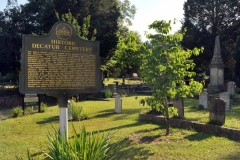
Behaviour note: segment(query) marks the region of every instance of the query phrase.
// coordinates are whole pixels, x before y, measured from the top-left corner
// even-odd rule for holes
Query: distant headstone
[[[209,107],[210,114],[209,118],[210,122],[214,122],[222,125],[223,124],[225,123],[225,104],[224,100],[217,98],[212,98],[210,101],[210,109]]]
[[[230,94],[228,92],[224,92],[219,94],[219,98],[225,101],[225,110],[230,110],[231,109],[230,98]]]
[[[172,101],[173,107],[177,108],[178,110],[178,117],[184,118],[182,117],[184,117],[184,107],[183,98],[181,97],[182,98],[177,98],[170,100]]]
[[[125,77],[123,75],[122,80],[122,85],[125,85]]]
[[[72,116],[71,107],[71,103],[69,99],[68,102],[67,106],[68,112],[68,120],[72,120]]]
[[[204,91],[202,92],[201,93],[199,97],[199,106],[202,105],[204,109],[205,108],[208,108],[208,93]]]
[[[229,96],[234,97],[235,93],[235,89],[236,87],[235,82],[230,81],[229,83],[228,81],[227,88],[227,92],[231,95]]]
[[[138,73],[133,73],[133,78],[138,79],[139,78],[137,74]]]
[[[115,97],[115,113],[122,113],[122,99],[120,95],[118,93]]]

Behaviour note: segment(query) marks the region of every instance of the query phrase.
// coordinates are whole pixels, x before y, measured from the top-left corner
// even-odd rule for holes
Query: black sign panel
[[[99,41],[89,41],[81,39],[77,34],[74,28],[71,24],[64,22],[57,22],[52,28],[49,34],[45,36],[41,36],[23,35],[22,42],[21,67],[19,89],[22,94],[37,94],[58,95],[62,94],[71,95],[87,92],[95,92],[100,91],[101,87],[99,48]]]

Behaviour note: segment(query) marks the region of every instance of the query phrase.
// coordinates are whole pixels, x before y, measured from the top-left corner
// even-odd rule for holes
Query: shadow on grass
[[[185,139],[188,139],[190,141],[201,141],[209,138],[213,135],[201,133],[194,133],[196,134],[192,134],[188,136],[185,136]]]
[[[116,143],[113,143],[112,145],[114,148],[114,153],[109,154],[113,157],[115,157],[112,159],[119,159],[117,160],[126,159],[134,160],[141,159],[148,159],[149,156],[153,155],[150,150],[146,150],[144,147],[133,145],[134,142],[130,140],[127,138],[123,139],[123,140]]]
[[[108,110],[104,110],[100,112],[95,116],[91,117],[94,118],[103,118],[111,116],[114,116],[119,115],[113,120],[122,120],[123,118],[127,118],[128,115],[129,117],[129,115],[138,113],[142,110],[140,109],[125,109],[122,111],[123,112],[119,114],[114,112],[114,109],[106,109]]]
[[[239,159],[240,151],[237,151],[239,152],[231,155],[227,155],[226,157],[221,157],[221,159],[232,160],[238,160]]]
[[[35,122],[38,124],[43,124],[55,122],[59,122],[59,116],[52,116],[54,117],[50,117],[45,119],[41,121]]]

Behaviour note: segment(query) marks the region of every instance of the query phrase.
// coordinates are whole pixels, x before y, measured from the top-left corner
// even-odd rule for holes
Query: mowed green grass
[[[193,130],[187,130],[172,128],[170,136],[165,136],[165,130],[164,126],[149,122],[139,121],[138,117],[139,113],[145,112],[148,108],[140,105],[139,100],[146,97],[138,95],[136,100],[136,96],[123,97],[122,101],[123,110],[122,114],[115,114],[114,111],[115,102],[113,98],[109,99],[109,101],[84,101],[80,103],[89,114],[90,119],[78,122],[69,122],[69,138],[73,133],[71,126],[73,124],[78,131],[85,124],[87,131],[99,131],[105,133],[109,132],[113,135],[111,143],[116,147],[114,160],[126,160],[149,159],[155,160],[164,159],[200,159],[209,159],[213,160],[224,159],[239,159],[240,151],[240,142],[235,141],[222,137],[216,137],[208,134],[198,133]],[[42,159],[46,158],[42,151],[47,151],[48,140],[47,139],[47,132],[52,132],[52,127],[59,127],[59,109],[56,105],[52,107],[49,107],[45,113],[38,113],[14,119],[8,119],[0,121],[0,160],[11,160],[16,158],[16,156],[23,157],[23,159],[27,159],[27,148],[35,159]],[[186,119],[204,121],[208,114],[206,110],[198,110],[193,106],[198,106],[198,102],[192,99],[188,99],[184,101],[185,103],[185,115]],[[236,119],[239,123],[240,121],[236,115]]]

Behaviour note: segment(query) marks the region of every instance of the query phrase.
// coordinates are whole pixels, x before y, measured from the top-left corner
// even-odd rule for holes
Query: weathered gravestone
[[[184,116],[184,107],[183,98],[182,97],[180,98],[176,98],[171,100],[171,101],[173,105],[173,107],[177,108],[178,110],[178,117],[179,117],[183,118]]]
[[[231,100],[230,102],[230,96],[228,92],[224,92],[219,94],[219,98],[225,101],[225,110],[230,110],[231,108],[231,102],[230,104]]]
[[[228,81],[227,87],[227,91],[230,95],[231,98],[233,98],[235,94],[235,89],[236,87],[235,82],[230,81],[229,83]]]
[[[213,122],[221,125],[225,123],[225,104],[224,100],[217,98],[212,98],[210,101],[210,107],[209,109],[210,113],[209,118],[210,122]]]
[[[122,99],[120,95],[118,93],[115,97],[115,113],[122,113]]]
[[[22,36],[21,71],[19,73],[19,91],[23,94],[46,94],[58,98],[60,110],[60,134],[66,133],[68,137],[68,115],[67,110],[68,98],[82,93],[100,92],[102,85],[102,81],[100,73],[100,59],[99,54],[100,42],[96,41],[89,41],[81,39],[78,35],[74,27],[70,23],[64,22],[56,22],[53,26],[49,34],[43,36],[23,35]]]
[[[202,92],[201,93],[199,97],[199,109],[208,108],[208,93],[204,91]]]

